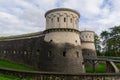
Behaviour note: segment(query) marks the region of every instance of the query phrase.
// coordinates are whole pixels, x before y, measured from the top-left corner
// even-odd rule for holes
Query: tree
[[[111,31],[107,32],[109,31],[103,31],[100,36],[101,36],[102,41],[103,39],[102,45],[103,43],[104,48],[103,48],[105,52],[108,56],[120,56],[120,26],[116,26],[114,27],[113,27],[109,29]]]
[[[102,41],[103,49],[103,50],[108,57],[109,53],[108,55],[109,48],[107,47],[110,45],[108,44],[109,32],[107,31],[103,31],[100,35],[102,39],[103,43]]]
[[[112,49],[113,53],[117,56],[120,56],[120,26],[116,26],[112,28],[109,29],[111,30],[110,37],[112,39],[110,39],[112,42]]]
[[[96,34],[95,34],[94,38],[95,42],[94,40],[95,44],[94,42],[97,54],[98,55],[100,55],[101,47],[100,43],[101,43],[99,36]]]

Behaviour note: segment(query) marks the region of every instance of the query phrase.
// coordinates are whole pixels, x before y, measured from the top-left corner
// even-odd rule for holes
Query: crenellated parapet
[[[80,34],[80,31],[75,29],[69,28],[51,28],[53,29],[48,29],[43,32],[43,33],[47,34],[45,33],[57,32],[73,32],[79,34]]]
[[[86,30],[85,31],[81,31],[80,36],[81,41],[82,45],[82,48],[85,49],[90,49],[95,50],[94,40],[95,32]]]
[[[80,34],[81,42],[89,42],[94,43],[94,40],[95,32],[91,31],[81,31],[81,36]]]
[[[80,14],[76,11],[70,9],[64,8],[56,8],[58,9],[54,9],[49,11],[45,14],[46,20],[46,29],[57,28],[69,28],[78,29],[78,25]]]

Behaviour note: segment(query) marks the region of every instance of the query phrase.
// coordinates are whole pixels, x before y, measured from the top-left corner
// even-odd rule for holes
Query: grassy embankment
[[[0,67],[7,68],[15,69],[24,70],[35,70],[35,68],[23,65],[24,64],[17,64],[13,62],[8,61],[0,60]]]
[[[106,64],[101,63],[95,68],[95,72],[98,73],[105,73],[106,71]],[[86,72],[91,73],[93,72],[93,68],[91,67],[87,67],[86,70]],[[118,69],[120,70],[120,63],[115,63]]]
[[[105,73],[106,71],[106,65],[102,63],[101,63],[95,68],[95,72],[98,73]],[[91,73],[93,72],[93,68],[91,67],[87,67],[86,70],[86,72]]]
[[[118,69],[120,70],[120,63],[115,63]]]
[[[9,68],[13,69],[26,70],[32,70],[30,71],[35,70],[37,70],[35,68],[27,66],[21,64],[17,64],[12,62],[0,60],[0,67]],[[15,77],[16,76],[5,75],[1,73],[0,74],[0,80],[21,80],[19,78]],[[106,71],[106,65],[102,63],[98,65],[95,70],[96,73],[105,73]],[[86,72],[93,72],[92,69],[92,67],[88,67],[87,69],[86,67]],[[116,65],[120,70],[120,63],[116,63]],[[31,79],[26,79],[29,80],[33,80]]]
[[[14,76],[9,75],[5,75],[0,73],[0,80],[21,80],[21,79]],[[34,80],[32,78],[28,78],[25,80]]]
[[[30,70],[28,71],[37,70],[35,68],[27,66],[21,64],[17,64],[12,62],[1,60],[0,61],[0,67],[8,68],[12,69],[25,70]],[[22,80],[14,76],[9,75],[5,75],[1,73],[0,74],[0,80]],[[29,79],[25,79],[28,80],[33,80],[31,78],[27,78]]]

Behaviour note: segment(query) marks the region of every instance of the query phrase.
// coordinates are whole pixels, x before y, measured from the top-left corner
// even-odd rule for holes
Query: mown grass
[[[35,68],[27,66],[21,64],[17,64],[13,62],[8,61],[0,60],[0,67],[9,68],[13,69],[26,70],[32,70],[30,71],[35,70],[37,70]],[[106,64],[102,63],[100,63],[100,65],[99,63],[97,67],[96,65],[95,72],[98,73],[105,73],[106,71]],[[21,79],[11,75],[7,75],[0,73],[0,80],[21,80]],[[91,73],[93,72],[93,68],[91,67],[87,67],[86,70],[86,72]],[[120,63],[115,63],[118,68],[120,69]],[[32,80],[34,79],[28,78],[25,80]]]
[[[98,73],[105,73],[106,71],[106,64],[102,63],[101,63],[97,65],[95,69],[95,72]],[[86,70],[86,72],[91,73],[93,73],[93,68],[91,67],[87,67]]]
[[[120,71],[120,63],[115,63],[115,64]]]
[[[0,67],[7,68],[15,69],[22,70],[37,70],[35,68],[28,66],[26,66],[22,64],[18,64],[13,62],[2,60],[0,60]]]
[[[27,66],[20,64],[15,63],[13,62],[2,60],[0,60],[0,67],[5,68],[15,69],[22,70],[30,70],[28,71],[37,70],[35,68]],[[0,80],[21,80],[21,79],[11,75],[7,75],[0,73]],[[28,78],[25,80],[32,80],[34,79]]]
[[[21,79],[11,75],[5,75],[0,73],[0,80],[21,80]],[[24,79],[27,80],[34,80],[31,78],[26,78],[28,79]]]

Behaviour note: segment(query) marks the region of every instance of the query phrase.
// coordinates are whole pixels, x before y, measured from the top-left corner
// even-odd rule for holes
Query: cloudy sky
[[[114,26],[120,25],[120,0],[0,0],[0,35],[12,35],[28,33],[40,31],[45,30],[45,20],[44,16],[45,12],[51,9],[56,8],[69,8],[77,10],[81,15],[79,25],[79,30],[92,30],[96,32],[98,34],[102,32],[102,31]]]

